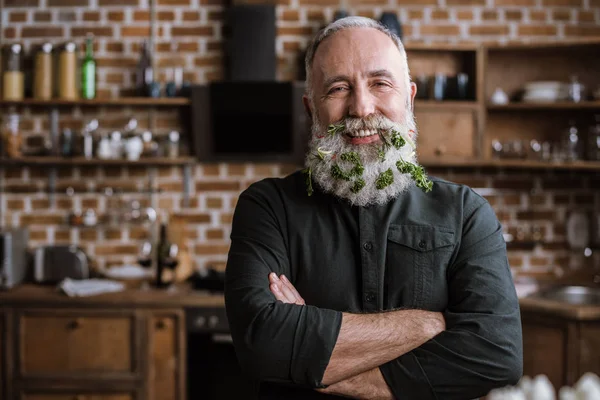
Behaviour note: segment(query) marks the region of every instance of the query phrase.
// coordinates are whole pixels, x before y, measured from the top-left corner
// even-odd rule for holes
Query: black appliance
[[[219,400],[236,399],[252,400],[257,398],[258,386],[256,382],[243,374],[239,365],[229,333],[229,328],[224,307],[217,307],[213,308],[189,308],[185,310],[186,316],[187,351],[187,399]]]
[[[268,4],[245,4],[243,5],[234,5],[229,8],[227,18],[227,23],[229,30],[229,35],[226,39],[226,75],[229,81],[276,81],[276,23],[275,6]]]
[[[303,82],[213,82],[206,85],[192,86],[191,91],[191,134],[195,156],[202,162],[240,161],[249,162],[284,162],[302,165],[307,148],[310,129],[310,121],[303,107],[302,98],[305,86]]]

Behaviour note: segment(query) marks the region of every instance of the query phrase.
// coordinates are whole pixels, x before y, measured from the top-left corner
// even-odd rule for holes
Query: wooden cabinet
[[[184,398],[185,386],[185,346],[183,313],[179,310],[169,312],[155,312],[150,315],[149,321],[149,344],[150,358],[148,379],[149,385],[148,400],[172,400]]]
[[[52,394],[24,393],[20,396],[20,400],[134,400],[135,398],[132,394],[124,393],[64,393]]]
[[[136,374],[136,341],[139,340],[136,330],[136,318],[134,312],[107,312],[39,310],[34,310],[18,314],[18,370],[21,376],[38,376],[43,375],[75,377],[81,375],[109,375],[126,376]]]
[[[585,372],[600,374],[600,323],[596,322],[579,321],[564,319],[551,315],[546,315],[535,313],[522,312],[523,345],[524,357],[524,374],[531,377],[541,374],[546,374],[556,389],[566,385],[573,386]]]
[[[4,311],[0,310],[0,400],[6,398],[6,388],[5,383],[7,380],[5,373],[5,365],[4,367],[5,359],[5,353],[4,349],[6,344],[6,339],[5,330],[6,328]]]
[[[39,308],[15,307],[12,311],[12,327],[8,331],[8,338],[14,351],[11,357],[0,357],[14,374],[11,385],[0,399],[21,400],[185,400],[185,317],[182,309],[106,308],[96,307],[84,308]],[[0,339],[3,331],[0,317]]]

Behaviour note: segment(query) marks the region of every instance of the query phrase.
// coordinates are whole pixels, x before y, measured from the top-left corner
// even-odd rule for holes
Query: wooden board
[[[469,111],[427,111],[429,110],[420,111],[416,110],[415,114],[419,135],[417,141],[417,155],[426,159],[433,159],[443,157],[466,158],[474,157],[475,153],[474,148],[476,129],[473,112]]]

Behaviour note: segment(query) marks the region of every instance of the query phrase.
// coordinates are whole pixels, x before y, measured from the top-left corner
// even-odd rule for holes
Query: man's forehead
[[[319,77],[326,80],[329,75],[355,73],[359,72],[367,74],[373,71],[388,70],[393,76],[402,72],[403,65],[399,50],[391,38],[384,33],[374,28],[349,28],[335,33],[323,41],[316,52],[313,65],[315,75],[322,75]]]

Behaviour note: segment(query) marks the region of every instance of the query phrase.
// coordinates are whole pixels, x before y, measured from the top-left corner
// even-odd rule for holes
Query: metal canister
[[[35,52],[34,69],[34,77],[33,98],[41,100],[48,100],[52,98],[53,88],[53,68],[52,51],[53,47],[51,43],[45,43]]]
[[[4,53],[4,58],[2,78],[3,88],[3,99],[5,100],[16,101],[24,99],[24,83],[25,79],[24,75],[22,57],[22,46],[19,44],[13,44],[6,47]]]
[[[69,42],[60,48],[58,58],[58,90],[57,94],[59,99],[68,100],[75,100],[78,98],[77,81],[77,65],[76,44],[73,42]]]

